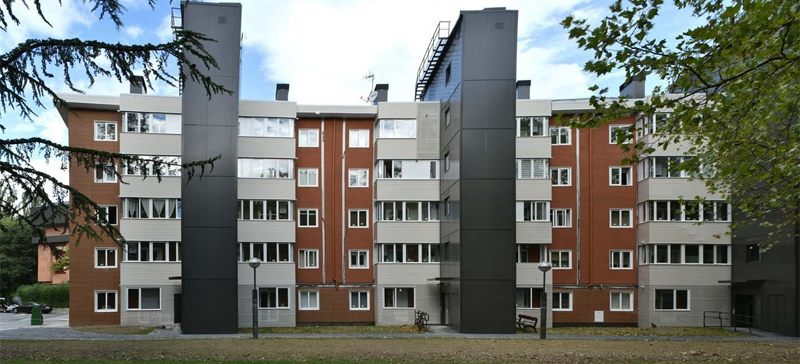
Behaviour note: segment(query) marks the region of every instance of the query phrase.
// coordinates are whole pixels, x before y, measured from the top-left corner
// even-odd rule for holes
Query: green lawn
[[[392,326],[368,326],[342,325],[340,326],[307,326],[285,327],[263,327],[259,328],[259,333],[312,333],[316,334],[339,333],[376,333],[380,334],[385,333],[418,333],[416,327],[412,325]],[[239,333],[252,333],[252,328],[243,328],[239,329]]]
[[[125,326],[77,326],[72,328],[73,330],[82,332],[102,334],[127,335],[147,335],[154,331],[156,327],[147,327]]]
[[[558,327],[547,329],[547,334],[564,335],[579,335],[583,336],[587,335],[602,336],[654,336],[677,337],[695,336],[706,337],[739,337],[748,335],[740,332],[736,333],[715,328],[691,327],[667,327],[649,328],[627,327]]]

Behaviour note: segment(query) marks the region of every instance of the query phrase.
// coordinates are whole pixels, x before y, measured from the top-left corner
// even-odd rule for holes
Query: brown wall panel
[[[370,290],[370,300],[374,299],[374,292],[372,288],[363,288],[325,287],[307,288],[298,288],[298,292],[306,289],[319,290],[320,310],[297,310],[297,324],[322,323],[374,323],[374,301],[370,303],[370,310],[350,310],[349,303],[349,295],[351,290],[361,291]]]
[[[573,311],[553,311],[553,320],[556,327],[560,323],[564,324],[571,323],[594,323],[594,319],[595,311],[604,311],[604,324],[636,324],[638,321],[638,314],[635,309],[639,298],[636,290],[623,289],[615,290],[599,288],[592,289],[577,289],[571,290],[573,293]],[[634,292],[634,311],[610,311],[610,293],[613,292]]]

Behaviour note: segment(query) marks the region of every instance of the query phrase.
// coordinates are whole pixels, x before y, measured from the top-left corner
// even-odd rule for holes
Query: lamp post
[[[538,268],[543,274],[543,285],[541,301],[541,322],[542,322],[540,334],[540,339],[546,339],[547,319],[547,306],[546,283],[546,275],[548,271],[553,267],[548,261],[543,261],[538,264]]]
[[[253,269],[254,280],[253,285],[252,299],[253,321],[253,338],[256,339],[258,338],[258,307],[257,309],[258,292],[256,280],[256,270],[261,264],[261,260],[256,257],[252,257],[248,262],[249,266]]]

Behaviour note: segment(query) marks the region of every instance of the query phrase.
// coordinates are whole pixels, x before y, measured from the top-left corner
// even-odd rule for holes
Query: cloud
[[[39,128],[40,128],[39,135],[43,138],[63,145],[68,144],[68,130],[60,115],[56,109],[48,109],[33,118],[33,124]]]
[[[21,21],[19,26],[9,20],[8,32],[3,32],[0,38],[0,51],[6,51],[29,38],[64,38],[70,35],[72,26],[76,24],[89,25],[93,22],[89,6],[77,0],[62,0],[60,6],[55,2],[43,4],[42,9],[43,14],[52,26],[48,26],[37,13],[36,8],[30,0],[27,8],[21,1],[12,2],[12,8],[16,17]]]
[[[129,36],[134,39],[138,38],[143,32],[143,30],[141,27],[137,26],[133,25],[135,26],[125,26],[124,28],[124,32]]]
[[[166,15],[162,20],[156,32],[156,34],[160,42],[164,43],[172,40],[173,34],[171,15]]]
[[[413,91],[417,68],[435,27],[440,20],[450,20],[453,25],[461,9],[480,9],[493,6],[503,6],[519,10],[519,35],[523,38],[544,28],[554,26],[570,11],[584,2],[580,0],[512,1],[476,1],[470,0],[455,2],[410,0],[399,2],[352,1],[348,2],[307,1],[301,2],[244,0],[243,5],[243,19],[244,47],[250,47],[263,55],[261,65],[265,81],[291,83],[290,99],[303,103],[360,103],[360,97],[369,93],[370,83],[362,79],[369,71],[376,74],[376,83],[390,83],[389,101],[411,101],[415,95]],[[520,73],[549,75],[548,83],[555,84],[555,76],[564,71],[570,79],[568,84],[559,88],[577,86],[586,88],[579,76],[580,68],[571,63],[562,64],[546,59],[537,59],[535,63],[520,62]],[[553,52],[539,51],[538,56],[556,56]],[[529,71],[529,65],[540,68]]]

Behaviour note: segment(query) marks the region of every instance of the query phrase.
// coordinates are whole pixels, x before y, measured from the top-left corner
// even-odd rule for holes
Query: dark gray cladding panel
[[[494,280],[490,281],[480,280],[461,280],[460,285],[460,332],[469,333],[487,333],[510,334],[516,333],[516,329],[513,321],[516,315],[515,296],[515,280]]]
[[[515,180],[503,179],[473,179],[461,179],[460,184],[461,191],[460,212],[460,227],[462,235],[462,241],[467,242],[462,234],[473,234],[472,230],[496,230],[503,229],[515,231],[515,184]],[[507,241],[498,239],[499,244],[511,244]],[[493,264],[501,264],[499,262],[493,262]]]
[[[515,106],[510,109],[508,100],[514,101],[515,82],[512,78],[506,80],[482,80],[464,81],[462,85],[463,92],[462,96],[464,100],[474,100],[463,104],[462,129],[479,128],[505,128],[516,129]]]
[[[511,174],[515,174],[515,146],[507,147],[499,147],[498,143],[508,143],[509,138],[515,139],[515,130],[511,129],[466,129],[461,131],[463,144],[470,147],[462,150],[462,159],[469,162],[460,165],[461,179],[472,178],[507,178]]]
[[[464,30],[462,74],[462,81],[477,80],[499,80],[503,79],[516,81],[517,11],[481,11],[479,12],[462,12]]]
[[[209,96],[202,84],[188,80],[184,85],[182,101],[182,157],[184,162],[200,161],[220,156],[213,169],[207,168],[204,176],[195,175],[190,182],[187,173],[183,173],[182,202],[182,329],[184,333],[236,333],[238,328],[237,264],[236,259],[237,235],[236,207],[237,195],[237,161],[239,66],[241,23],[241,5],[189,2],[183,4],[184,29],[203,33],[217,42],[204,42],[205,49],[218,61],[219,69],[207,70],[206,74],[234,94],[216,94]]]
[[[516,275],[516,264],[497,264],[497,262],[504,260],[510,255],[516,255],[516,245],[507,244],[508,239],[515,237],[512,230],[463,230],[462,234],[461,255],[461,264],[471,269],[463,269],[461,277],[462,281],[474,279],[490,281],[503,280],[514,280]]]

